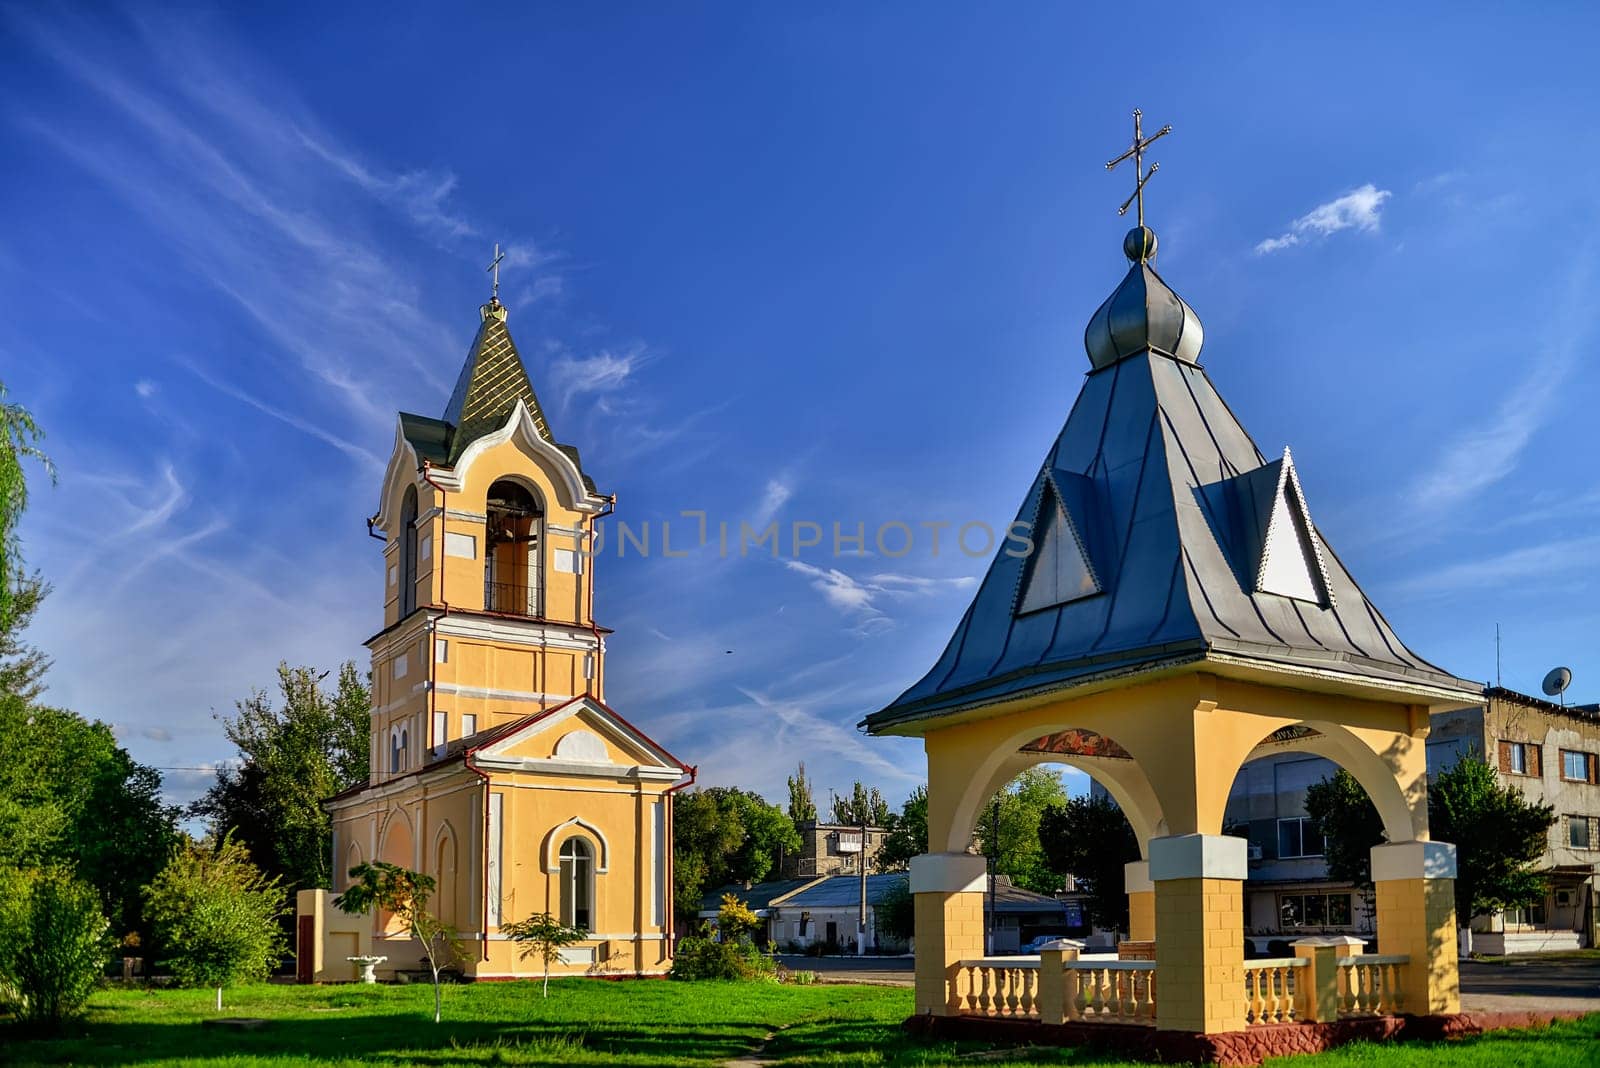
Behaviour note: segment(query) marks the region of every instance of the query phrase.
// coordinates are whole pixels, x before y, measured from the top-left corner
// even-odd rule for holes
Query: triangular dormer
[[[1286,447],[1283,458],[1200,488],[1198,494],[1205,501],[1219,543],[1223,546],[1246,594],[1271,593],[1327,608],[1336,606],[1323,547],[1308,510],[1291,454]]]
[[[1094,568],[1083,529],[1063,499],[1055,477],[1042,475],[1043,485],[1031,529],[1032,548],[1022,570],[1014,613],[1021,615],[1066,604],[1101,593],[1104,588]]]
[[[1279,477],[1267,523],[1261,538],[1262,549],[1255,576],[1255,591],[1285,596],[1327,607],[1332,604],[1320,543],[1307,509],[1290,453],[1286,447],[1280,466]]]

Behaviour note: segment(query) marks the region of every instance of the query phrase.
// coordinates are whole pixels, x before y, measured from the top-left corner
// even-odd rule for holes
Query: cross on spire
[[[498,273],[500,263],[505,259],[505,254],[501,252],[499,244],[497,242],[494,247],[494,257],[491,263],[485,270],[493,275],[491,303],[498,303],[498,294],[499,280]]]
[[[1137,222],[1140,227],[1144,226],[1143,203],[1143,190],[1146,183],[1159,169],[1159,163],[1153,163],[1148,172],[1143,171],[1143,152],[1155,141],[1173,131],[1169,123],[1147,138],[1142,136],[1141,123],[1142,110],[1136,108],[1133,112],[1134,128],[1133,146],[1105,165],[1109,171],[1131,157],[1135,162],[1136,183],[1134,191],[1119,209],[1118,215],[1125,215],[1130,206],[1137,202]]]

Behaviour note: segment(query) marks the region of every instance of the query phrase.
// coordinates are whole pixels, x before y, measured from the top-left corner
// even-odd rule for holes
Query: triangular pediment
[[[527,717],[478,750],[480,757],[497,762],[515,762],[532,771],[545,766],[554,773],[594,771],[630,771],[634,769],[669,769],[675,772],[683,767],[673,756],[620,717],[607,706],[590,696],[581,696],[548,711]]]
[[[1040,476],[1043,483],[1029,538],[1031,548],[1021,573],[1014,612],[1021,615],[1062,605],[1101,593],[1104,588],[1093,564],[1084,513],[1085,493],[1072,481],[1083,477],[1051,471]],[[1067,502],[1075,497],[1075,508]]]

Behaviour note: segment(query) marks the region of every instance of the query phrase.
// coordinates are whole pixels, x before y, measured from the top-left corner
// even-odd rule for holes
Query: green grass
[[[0,1026],[0,1063],[124,1065],[537,1065],[604,1064],[624,1068],[664,1065],[715,1065],[756,1053],[775,1065],[1116,1064],[1103,1056],[1076,1049],[994,1049],[981,1043],[927,1043],[913,1039],[898,1028],[912,1006],[910,990],[888,987],[566,980],[553,983],[549,1000],[541,999],[537,983],[487,983],[446,988],[444,1023],[432,1024],[430,986],[259,986],[227,991],[223,1015],[265,1018],[268,1025],[254,1032],[202,1027],[214,1014],[211,991],[111,989],[94,996],[88,1015],[59,1037],[29,1039]],[[1440,1046],[1363,1046],[1280,1063],[1297,1068],[1342,1068],[1366,1065],[1462,1068],[1582,1064],[1600,1047],[1599,1015],[1543,1031],[1507,1032]]]

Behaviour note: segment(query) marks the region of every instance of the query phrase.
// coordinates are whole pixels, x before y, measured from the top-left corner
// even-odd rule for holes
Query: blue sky
[[[1557,46],[1594,38],[1600,18],[1576,5],[1509,11],[1471,5],[1344,6],[1326,13],[1044,4],[546,6],[274,5],[256,12],[38,4],[0,7],[0,378],[43,422],[62,475],[26,519],[27,553],[57,587],[33,635],[56,658],[49,699],[111,722],[137,758],[167,768],[201,768],[230,755],[214,719],[286,660],[330,665],[353,656],[381,621],[380,551],[365,535],[398,408],[438,415],[476,326],[491,244],[511,250],[502,283],[511,325],[560,438],[575,443],[628,522],[692,533],[685,509],[725,521],[913,526],[912,553],[834,558],[827,543],[796,558],[608,555],[599,562],[599,618],[611,627],[609,699],[713,782],[783,794],[783,775],[804,758],[822,794],[864,777],[898,800],[924,773],[918,744],[860,737],[853,724],[918,678],[940,652],[987,562],[932,543],[929,523],[1008,523],[1087,371],[1082,326],[1121,276],[1127,174],[1102,167],[1126,145],[1131,107],[1177,130],[1159,145],[1147,217],[1162,239],[1158,267],[1205,321],[1207,370],[1268,455],[1292,445],[1312,513],[1330,542],[1413,649],[1461,675],[1489,680],[1501,623],[1506,685],[1532,691],[1552,664],[1572,665],[1577,700],[1599,697],[1600,493],[1592,419],[1600,393],[1596,307],[1597,72]],[[207,773],[173,771],[173,796],[190,797]]]

